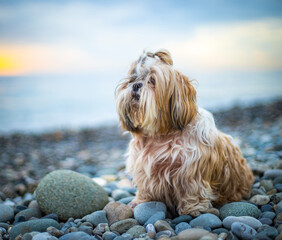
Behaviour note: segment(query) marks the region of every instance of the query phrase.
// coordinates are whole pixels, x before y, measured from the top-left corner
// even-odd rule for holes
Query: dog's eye
[[[154,86],[155,86],[155,79],[152,77],[150,77],[149,82],[150,83]]]

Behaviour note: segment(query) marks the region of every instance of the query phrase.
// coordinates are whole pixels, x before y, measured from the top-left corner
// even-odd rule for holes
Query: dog
[[[133,177],[133,182],[137,187],[136,198],[129,204],[133,207],[143,202],[154,201],[164,202],[168,207],[177,211],[179,215],[189,214],[195,216],[207,211],[214,206],[223,204],[232,201],[240,201],[242,197],[247,196],[254,180],[252,172],[248,166],[239,149],[230,136],[223,133],[217,129],[212,114],[197,105],[196,92],[191,80],[174,68],[170,53],[166,50],[160,50],[156,52],[144,52],[131,66],[127,77],[120,82],[116,89],[116,106],[122,128],[132,134],[132,139],[129,144],[128,154],[126,166],[127,172]]]

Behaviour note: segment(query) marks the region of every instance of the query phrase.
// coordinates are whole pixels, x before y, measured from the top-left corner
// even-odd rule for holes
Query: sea
[[[18,76],[0,77],[0,134],[29,132],[38,133],[66,129],[70,129],[77,130],[85,128],[101,127],[114,125],[118,125],[118,118],[115,106],[115,88],[123,76],[109,74],[75,75],[48,75]],[[234,106],[243,106],[270,101],[282,97],[282,71],[258,72],[247,71],[245,72],[237,72],[208,73],[194,73],[190,79],[193,79],[197,91],[198,103],[200,106],[212,111],[222,110],[230,108]]]

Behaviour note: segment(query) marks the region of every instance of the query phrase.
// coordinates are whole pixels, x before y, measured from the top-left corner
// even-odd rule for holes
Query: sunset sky
[[[172,53],[175,64],[179,69],[185,69],[193,72],[202,71],[282,71],[282,1],[276,0],[227,1],[204,0],[200,1],[38,1],[17,0],[8,1],[0,1],[0,76],[15,75],[72,74],[84,74],[101,73],[109,71],[123,73],[128,66],[144,49],[155,50],[161,48],[166,48]]]

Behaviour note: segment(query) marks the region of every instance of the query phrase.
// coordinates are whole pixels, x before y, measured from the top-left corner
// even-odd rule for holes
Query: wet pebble
[[[235,222],[231,224],[231,231],[238,237],[244,239],[252,239],[256,234],[257,233],[255,229],[254,229],[248,225],[243,223]]]
[[[266,195],[256,195],[254,196],[248,201],[254,203],[260,206],[260,205],[264,205],[268,203],[270,201],[270,197]]]
[[[186,222],[180,222],[182,223],[178,223],[175,227],[175,233],[178,234],[183,231],[188,229],[192,228],[191,225],[190,225]]]
[[[139,224],[138,223],[137,220],[136,220],[132,218],[127,218],[129,219],[122,220],[114,223],[110,226],[110,230],[113,231],[115,231],[121,234],[124,233],[134,226]]]
[[[82,218],[85,220],[88,222],[89,222],[94,225],[95,228],[99,223],[107,223],[108,225],[108,220],[106,216],[106,211],[102,210],[98,211],[96,211]]]
[[[0,204],[0,222],[6,222],[12,220],[14,217],[14,210],[9,206],[2,204]]]
[[[257,207],[252,204],[244,202],[233,202],[231,203],[225,204],[224,206],[220,208],[220,218],[223,219],[229,216],[251,216],[255,218],[258,218],[261,213],[261,212]]]
[[[216,215],[208,213],[204,214],[203,214],[192,220],[189,224],[193,227],[199,226],[213,228],[217,228],[222,226],[222,222],[221,221]]]
[[[232,224],[235,222],[243,223],[246,224],[255,229],[257,229],[262,226],[262,223],[258,220],[255,218],[248,216],[235,217],[233,216],[227,216],[223,221],[223,226],[228,229],[231,229]]]

